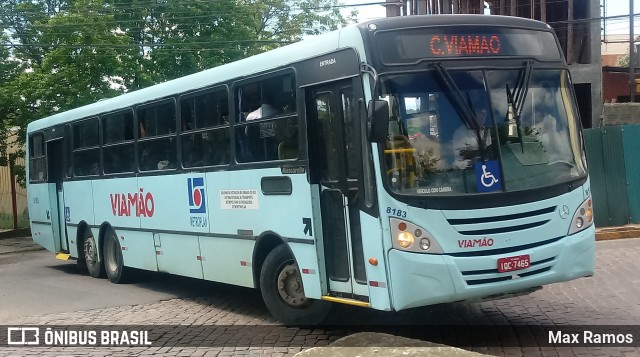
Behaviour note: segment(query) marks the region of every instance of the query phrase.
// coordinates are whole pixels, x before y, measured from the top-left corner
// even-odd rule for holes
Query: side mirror
[[[387,101],[381,100],[370,100],[368,108],[368,135],[371,142],[383,143],[387,140],[389,121],[389,106]]]

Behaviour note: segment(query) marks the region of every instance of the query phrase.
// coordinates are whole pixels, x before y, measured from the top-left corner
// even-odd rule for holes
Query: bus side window
[[[296,100],[295,91],[295,82],[293,74],[289,73],[283,75],[271,77],[244,84],[236,90],[236,102],[239,120],[236,126],[236,157],[238,162],[256,162],[296,158],[298,153]]]
[[[195,95],[188,95],[180,99],[180,104],[182,116],[182,132],[181,136],[182,144],[182,150],[181,154],[183,167],[188,168],[228,164],[230,156],[229,124],[228,93],[225,88],[200,93]]]
[[[105,115],[102,119],[103,131],[103,161],[105,174],[129,172],[134,172],[134,141],[133,131],[134,125],[133,114],[131,110],[123,112]]]
[[[99,129],[99,122],[97,117],[84,120],[73,124],[72,130],[73,132],[73,164],[75,176],[94,176],[99,175],[101,171],[100,164]]]
[[[175,104],[172,99],[142,107],[137,109],[137,113],[139,126],[139,141],[138,145],[139,165],[141,171],[148,171],[174,169],[177,167],[176,162],[176,154],[177,148],[175,136],[176,120],[176,115]]]

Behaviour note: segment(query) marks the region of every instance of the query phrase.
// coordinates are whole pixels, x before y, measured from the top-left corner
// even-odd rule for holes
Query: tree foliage
[[[354,14],[348,18],[341,15],[338,0],[217,0],[213,1],[193,0],[168,1],[164,0],[5,0],[0,5],[0,44],[0,143],[9,127],[18,126],[21,130],[20,138],[24,141],[26,126],[30,121],[97,101],[233,61],[299,40],[308,35],[318,34],[338,28],[353,20]]]

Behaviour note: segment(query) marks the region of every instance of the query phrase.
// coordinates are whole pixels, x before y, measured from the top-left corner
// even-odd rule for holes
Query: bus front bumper
[[[588,229],[546,245],[503,254],[466,257],[455,257],[447,255],[435,255],[406,252],[394,249],[389,252],[390,282],[392,308],[396,311],[413,307],[464,300],[472,300],[516,292],[551,283],[560,282],[593,275],[595,262],[595,228],[593,225]],[[530,256],[531,266],[526,269],[503,273],[497,271],[497,262],[499,258],[511,257],[526,254]]]

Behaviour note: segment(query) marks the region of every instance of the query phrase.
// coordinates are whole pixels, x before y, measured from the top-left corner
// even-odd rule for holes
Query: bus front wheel
[[[127,268],[124,265],[122,251],[117,235],[113,230],[109,230],[105,236],[103,254],[104,260],[104,264],[107,276],[111,282],[116,284],[125,283],[128,279],[130,275]]]
[[[279,245],[268,254],[262,266],[260,277],[260,289],[265,303],[272,315],[281,322],[290,325],[317,325],[328,315],[332,303],[320,300],[310,299],[305,296],[300,271],[291,253],[285,245]]]
[[[93,235],[89,233],[85,236],[84,243],[84,260],[88,271],[91,276],[96,278],[100,278],[104,276],[104,267],[102,263],[99,259],[98,253],[97,244]]]

